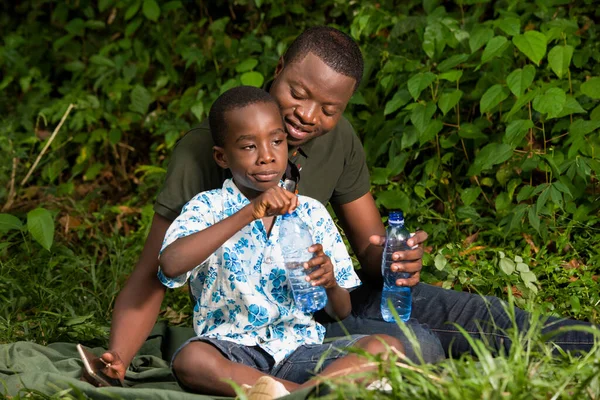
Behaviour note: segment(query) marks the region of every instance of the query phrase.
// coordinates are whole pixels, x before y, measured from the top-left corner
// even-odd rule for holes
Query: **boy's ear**
[[[223,148],[218,146],[213,146],[213,157],[215,161],[221,168],[226,169],[228,168],[228,164],[226,156]]]
[[[274,75],[274,79],[276,79],[283,70],[284,68],[284,61],[283,56],[281,56],[278,61],[275,71]]]

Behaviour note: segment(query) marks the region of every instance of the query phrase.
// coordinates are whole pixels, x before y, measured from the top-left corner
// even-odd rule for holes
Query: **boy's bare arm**
[[[163,274],[169,278],[177,277],[191,270],[203,262],[237,232],[254,220],[269,216],[282,215],[293,211],[297,205],[297,196],[277,186],[267,190],[253,200],[246,206],[231,216],[222,220],[206,229],[176,240],[172,243],[162,252],[159,261]]]
[[[179,238],[169,245],[161,254],[159,261],[163,274],[169,278],[174,278],[183,274],[193,269],[203,262],[237,232],[254,220],[252,212],[252,208],[249,204],[236,213],[205,229],[185,237]]]

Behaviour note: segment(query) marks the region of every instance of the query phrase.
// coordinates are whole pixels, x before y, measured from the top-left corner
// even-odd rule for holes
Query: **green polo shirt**
[[[331,131],[310,141],[297,150],[291,149],[289,157],[300,169],[299,193],[316,199],[325,205],[329,202],[333,205],[340,205],[354,201],[370,191],[370,180],[363,147],[353,128],[347,119],[342,117],[336,127]],[[204,121],[200,126],[191,130],[182,137],[176,145],[171,158],[163,187],[158,195],[154,208],[158,214],[172,221],[180,214],[181,209],[192,197],[201,192],[222,187],[223,181],[231,176],[228,170],[224,170],[217,165],[213,158],[212,149],[214,145],[208,123]]]

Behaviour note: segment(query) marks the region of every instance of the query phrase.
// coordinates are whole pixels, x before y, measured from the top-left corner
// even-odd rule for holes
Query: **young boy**
[[[365,361],[356,355],[344,355],[343,349],[352,346],[374,354],[386,353],[390,346],[402,351],[402,344],[391,336],[354,336],[323,345],[324,328],[315,322],[311,314],[301,312],[294,304],[283,266],[274,262],[282,257],[279,241],[279,215],[293,213],[313,229],[313,237],[322,241],[309,249],[316,255],[304,265],[306,269],[320,266],[306,278],[312,285],[324,286],[328,297],[327,312],[341,320],[351,312],[350,296],[347,290],[360,284],[340,235],[324,206],[316,200],[291,193],[281,187],[281,180],[286,170],[288,157],[286,135],[277,103],[267,92],[251,87],[239,87],[227,91],[216,100],[210,110],[209,121],[215,144],[213,155],[218,165],[230,170],[233,178],[225,181],[222,188],[200,193],[188,202],[167,232],[160,257],[159,280],[168,287],[180,287],[189,279],[194,302],[194,327],[197,335],[181,347],[173,358],[173,371],[182,387],[190,391],[229,396],[236,394],[224,379],[229,379],[239,385],[252,385],[260,378],[270,375],[289,391],[315,384],[310,379],[323,354],[326,358],[321,367],[321,376],[349,369],[360,370]]]

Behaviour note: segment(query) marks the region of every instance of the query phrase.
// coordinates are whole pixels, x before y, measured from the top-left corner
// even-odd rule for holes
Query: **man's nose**
[[[318,111],[318,105],[314,103],[309,104],[295,108],[295,113],[298,118],[302,124],[307,125],[315,125]]]

